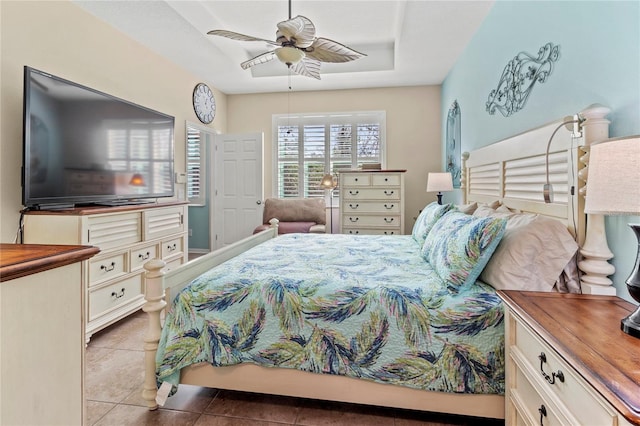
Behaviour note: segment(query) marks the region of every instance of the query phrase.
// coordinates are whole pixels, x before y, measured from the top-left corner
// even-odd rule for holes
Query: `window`
[[[330,173],[337,175],[341,169],[356,169],[364,163],[384,163],[384,140],[386,116],[384,112],[362,112],[356,113],[273,115],[274,143],[274,195],[280,198],[319,197],[324,196],[324,190],[319,187],[323,174]]]
[[[206,200],[205,185],[206,179],[205,170],[206,172],[205,153],[205,139],[201,131],[187,124],[187,154],[187,198],[191,205],[206,205]]]

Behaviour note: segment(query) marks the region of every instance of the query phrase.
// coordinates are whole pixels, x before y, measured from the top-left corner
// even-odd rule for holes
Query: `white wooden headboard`
[[[580,265],[583,275],[583,283],[592,281],[599,286],[611,284],[606,275],[613,273],[607,261],[612,255],[606,246],[603,217],[589,216],[589,226],[584,210],[584,199],[588,166],[588,153],[591,143],[608,138],[608,120],[604,118],[611,110],[600,105],[592,105],[579,113],[587,120],[583,123],[582,137],[574,138],[569,130],[563,127],[555,134],[549,149],[549,180],[553,186],[554,198],[552,203],[544,203],[543,188],[546,181],[546,152],[549,139],[554,131],[565,119],[559,120],[464,154],[461,184],[466,204],[473,201],[487,203],[498,200],[508,207],[552,217],[564,222],[575,237],[581,248],[581,255],[586,258]],[[597,258],[594,263],[589,256]]]

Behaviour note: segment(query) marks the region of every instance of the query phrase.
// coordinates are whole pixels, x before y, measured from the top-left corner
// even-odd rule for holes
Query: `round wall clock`
[[[205,124],[208,124],[212,122],[215,116],[216,111],[216,107],[214,95],[210,88],[205,83],[200,83],[195,86],[193,93],[193,105],[196,115],[201,122]]]

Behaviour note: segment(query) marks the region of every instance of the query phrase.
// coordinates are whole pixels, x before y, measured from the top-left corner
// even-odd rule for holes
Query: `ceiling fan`
[[[316,30],[314,24],[307,18],[301,15],[291,18],[291,0],[289,0],[289,19],[277,24],[276,41],[268,40],[225,30],[211,30],[207,34],[220,36],[241,41],[261,41],[277,47],[273,50],[268,51],[241,63],[241,67],[245,70],[253,66],[265,63],[277,58],[288,66],[290,70],[300,75],[320,79],[320,66],[321,62],[339,63],[353,61],[366,55],[335,41],[326,38],[316,37]]]

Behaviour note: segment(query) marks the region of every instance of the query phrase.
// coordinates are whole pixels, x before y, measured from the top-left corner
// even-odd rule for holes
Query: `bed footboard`
[[[278,236],[278,219],[271,219],[271,228],[186,263],[171,271],[164,271],[166,263],[159,259],[151,260],[143,265],[146,271],[144,276],[145,302],[142,309],[148,314],[149,324],[144,339],[145,361],[145,378],[143,387],[142,396],[150,410],[158,409],[156,398],[158,392],[155,373],[156,367],[156,354],[162,330],[161,319],[161,314],[167,304],[166,300],[176,294],[190,282],[198,276],[215,266],[220,264],[267,240]]]

